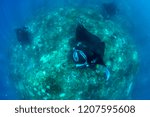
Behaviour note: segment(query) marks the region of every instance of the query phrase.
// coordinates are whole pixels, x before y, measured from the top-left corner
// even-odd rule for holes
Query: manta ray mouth
[[[84,67],[84,66],[88,67],[89,66],[87,62],[87,57],[85,53],[81,50],[79,50],[74,47],[73,50],[73,59],[76,64],[77,69],[79,67]]]

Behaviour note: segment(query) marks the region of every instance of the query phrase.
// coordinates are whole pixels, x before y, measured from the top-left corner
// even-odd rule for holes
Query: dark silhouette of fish
[[[30,34],[27,27],[20,27],[22,28],[18,28],[15,30],[17,39],[20,44],[22,45],[26,45],[31,43],[31,39]]]
[[[93,34],[86,30],[88,29],[84,28],[84,26],[80,24],[78,24],[76,30],[76,41],[81,43],[80,46],[76,47],[79,49],[79,48],[85,52],[87,56],[87,60],[88,58],[87,62],[90,64],[93,64],[91,63],[94,59],[95,61],[94,65],[95,64],[100,64],[105,66],[105,64],[103,60],[104,53],[105,47],[105,43],[100,40],[100,38]]]
[[[105,49],[105,43],[101,41],[101,39],[95,35],[89,32],[83,25],[79,23],[77,26],[76,31],[75,40],[76,38],[75,44],[73,50],[73,60],[75,61],[77,69],[79,66],[80,68],[87,67],[92,67],[98,65],[96,64],[101,65],[105,67],[106,80],[108,80],[110,76],[110,73],[105,64],[103,60],[104,53]]]
[[[116,3],[115,2],[111,2],[109,3],[104,3],[102,4],[103,12],[104,13],[102,13],[105,19],[108,19],[116,15],[119,9],[118,8]]]

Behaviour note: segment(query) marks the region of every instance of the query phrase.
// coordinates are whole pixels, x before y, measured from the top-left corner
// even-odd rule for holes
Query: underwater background
[[[14,31],[16,28],[24,26],[27,23],[33,18],[31,17],[37,16],[40,10],[44,11],[45,12],[59,8],[69,7],[70,8],[75,8],[86,7],[94,8],[97,10],[101,9],[101,4],[104,3],[115,2],[119,10],[119,15],[125,19],[123,24],[125,24],[123,27],[129,32],[132,37],[138,53],[139,64],[137,72],[134,79],[134,84],[130,99],[150,99],[150,67],[149,69],[150,61],[150,51],[149,53],[150,45],[150,13],[149,15],[150,9],[150,2],[147,0],[137,0],[139,1],[133,0],[78,0],[25,0],[1,0],[0,3],[0,59],[0,99],[21,99],[16,90],[15,84],[9,74],[10,74],[10,68],[9,66],[11,57],[9,51],[10,53],[10,47],[12,47],[13,40],[16,39],[15,31]]]

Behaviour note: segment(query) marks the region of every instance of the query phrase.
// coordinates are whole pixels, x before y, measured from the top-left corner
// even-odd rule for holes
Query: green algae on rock
[[[102,16],[92,9],[61,8],[56,10],[45,13],[41,13],[36,17],[32,20],[26,24],[30,31],[32,35],[32,44],[23,47],[17,42],[12,46],[11,65],[12,69],[10,74],[15,83],[17,91],[18,91],[22,99],[88,99],[129,99],[131,98],[130,94],[134,83],[134,76],[137,70],[138,66],[138,54],[135,47],[132,43],[132,39],[129,34],[122,29],[121,25],[110,20],[104,20]],[[82,22],[83,25],[92,33],[99,37],[105,42],[106,46],[104,56],[104,60],[107,66],[110,71],[110,79],[106,82],[105,76],[103,72],[103,67],[99,67],[102,69],[93,69],[89,68],[81,69],[77,69],[71,57],[70,52],[73,50],[70,44],[70,40],[75,37],[75,32],[76,26],[78,21]]]

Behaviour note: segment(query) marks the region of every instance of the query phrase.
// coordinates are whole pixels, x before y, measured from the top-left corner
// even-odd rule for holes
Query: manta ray
[[[15,29],[16,35],[18,42],[22,45],[26,45],[31,43],[31,37],[30,32],[29,32],[27,27],[24,26],[24,27],[19,28]]]
[[[107,68],[103,59],[104,55],[105,47],[105,43],[97,36],[88,31],[82,24],[78,23],[77,27],[76,28],[75,39],[75,43],[73,49],[73,59],[76,64],[77,69],[79,67],[92,67],[97,65],[98,64],[104,66],[106,69],[106,73],[105,71],[107,78],[108,81],[110,74],[108,69]]]

